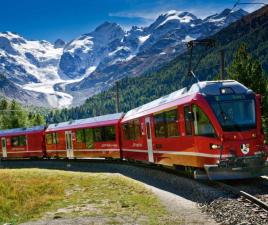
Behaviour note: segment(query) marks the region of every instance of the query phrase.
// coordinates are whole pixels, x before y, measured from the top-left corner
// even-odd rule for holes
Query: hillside
[[[211,37],[216,40],[217,46],[212,49],[206,50],[202,47],[195,49],[194,56],[195,62],[200,55],[204,54],[203,59],[195,72],[198,76],[200,80],[208,80],[212,79],[218,74],[219,68],[219,50],[225,49],[227,67],[232,60],[233,55],[241,43],[245,43],[248,47],[249,52],[262,63],[264,70],[268,73],[268,5],[255,12],[244,17],[240,20],[230,25]],[[157,72],[149,73],[144,76],[133,78],[125,78],[120,81],[120,107],[121,111],[127,111],[132,108],[138,106],[183,87],[191,85],[192,81],[187,75],[188,61],[189,56],[188,53],[184,53],[165,66]],[[65,109],[61,111],[55,111],[48,116],[50,122],[57,122],[72,119],[81,118],[115,112],[115,88],[113,87],[107,91],[88,99],[84,105],[69,110]]]

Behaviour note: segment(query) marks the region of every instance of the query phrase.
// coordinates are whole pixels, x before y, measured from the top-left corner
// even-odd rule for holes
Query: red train
[[[1,146],[2,154],[2,158],[15,158],[32,157],[36,157],[45,156],[45,144],[44,139],[45,127],[43,126],[35,126],[37,127],[25,128],[20,128],[5,130],[0,131]]]
[[[97,117],[66,122],[56,124],[52,124],[48,126],[45,132],[46,146],[46,156],[51,157],[85,158],[83,157],[92,158],[120,158],[120,136],[118,135],[120,131],[120,121],[123,117],[123,113],[117,113],[119,114],[106,115]]]
[[[125,114],[121,113],[49,125],[46,129],[41,127],[0,131],[2,158],[25,157],[37,156],[41,157],[94,158],[117,158],[147,162],[185,169],[197,178],[208,177],[213,180],[226,179],[239,179],[255,177],[267,174],[268,170],[267,159],[268,150],[265,146],[264,135],[262,128],[260,105],[261,97],[236,81],[212,81],[195,83],[189,90],[184,88],[130,111]]]

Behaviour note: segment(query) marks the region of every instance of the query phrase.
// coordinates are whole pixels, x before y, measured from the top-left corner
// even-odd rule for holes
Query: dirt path
[[[195,224],[202,225],[202,224],[207,225],[212,225],[217,224],[214,220],[205,214],[201,212],[196,203],[169,192],[165,191],[149,185],[145,184],[145,188],[146,187],[150,190],[156,195],[158,196],[158,197],[164,206],[165,205],[167,209],[172,215],[176,215],[177,216],[183,220],[183,224],[187,225],[191,225]]]

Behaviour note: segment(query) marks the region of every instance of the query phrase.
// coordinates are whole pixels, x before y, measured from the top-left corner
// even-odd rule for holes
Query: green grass
[[[110,224],[123,224],[127,222],[132,223],[137,222],[140,224],[179,224],[180,220],[171,216],[157,198],[141,184],[131,179],[115,174],[68,172],[63,171],[34,169],[8,170],[2,169],[0,172],[0,224],[5,223],[17,224],[23,222],[42,218],[45,219],[56,217],[62,217],[66,218],[79,216],[96,217],[104,219]]]

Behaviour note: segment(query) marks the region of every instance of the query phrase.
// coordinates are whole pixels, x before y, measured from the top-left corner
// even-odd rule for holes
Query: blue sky
[[[0,31],[11,31],[16,32],[29,39],[42,39],[52,41],[58,38],[62,38],[66,41],[70,40],[80,35],[91,31],[104,21],[110,21],[120,23],[126,30],[132,25],[144,26],[149,24],[160,14],[169,10],[174,9],[181,11],[189,11],[200,17],[204,17],[220,11],[226,8],[231,8],[236,0],[215,1],[209,0],[120,0],[0,0]],[[249,5],[242,8],[250,11],[255,10],[258,6]],[[260,2],[268,2],[264,0]]]

